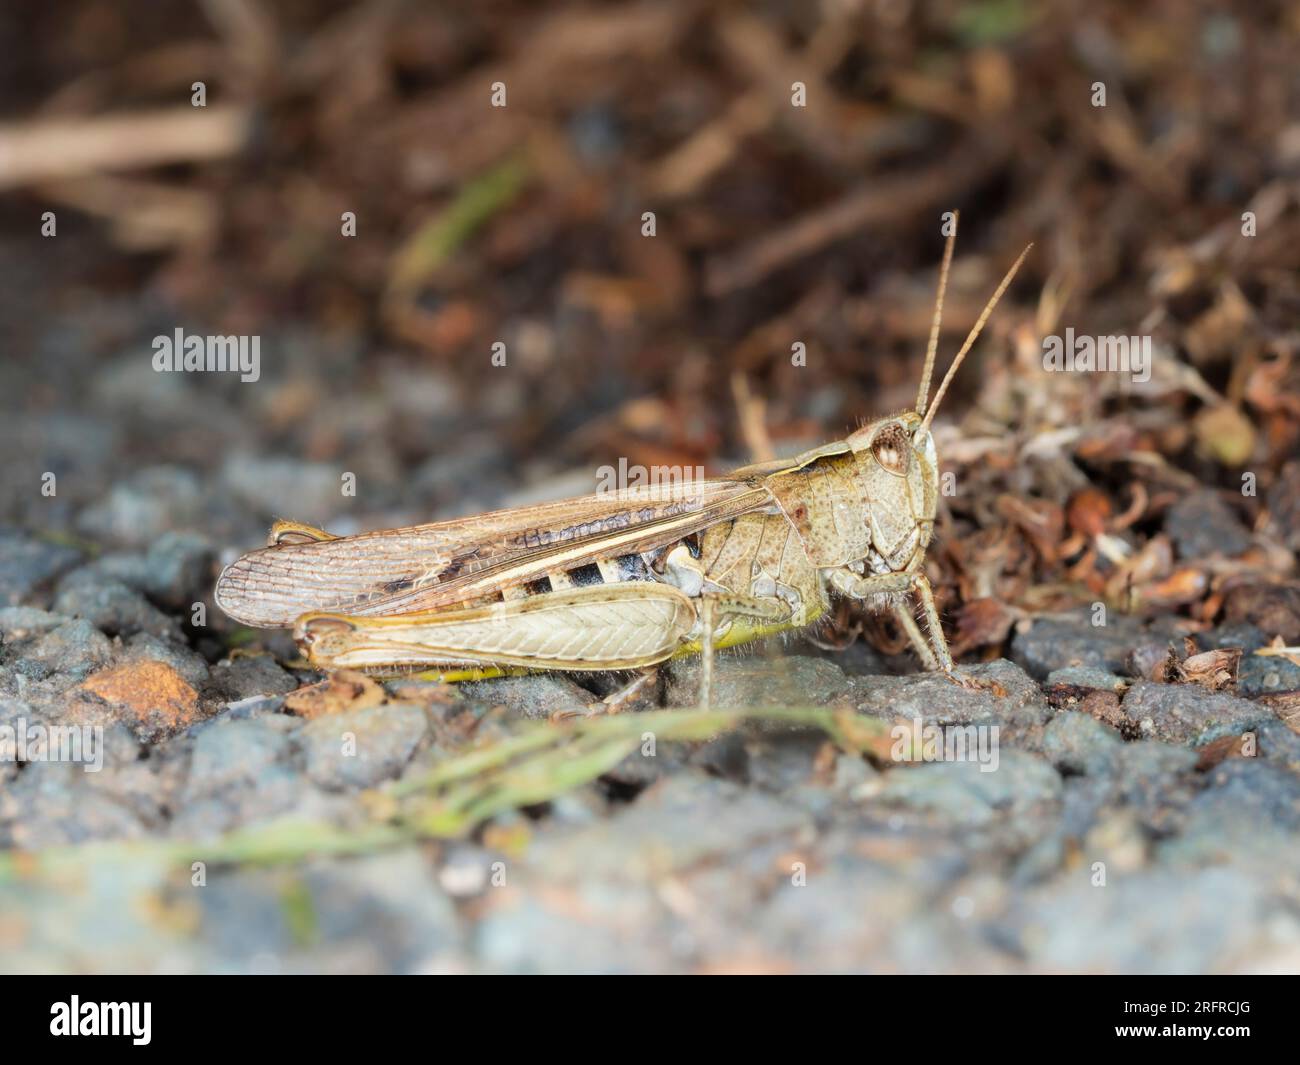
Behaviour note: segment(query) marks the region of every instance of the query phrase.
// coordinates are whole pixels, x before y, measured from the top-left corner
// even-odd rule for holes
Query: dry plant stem
[[[193,162],[228,157],[242,150],[252,125],[250,115],[244,108],[221,106],[198,109],[187,107],[77,120],[61,119],[0,127],[0,189],[109,171],[137,169],[178,162]]]
[[[979,145],[968,145],[926,171],[903,178],[881,178],[748,243],[737,250],[720,254],[706,264],[706,287],[711,297],[723,296],[758,283],[773,272],[837,240],[843,239],[867,226],[898,226],[919,212],[949,198],[956,187],[963,186],[982,173],[990,172],[1004,159],[1008,149],[987,139]]]
[[[768,462],[776,457],[766,425],[766,403],[752,392],[747,375],[737,370],[731,377],[733,395],[741,425],[741,430],[749,453],[750,461],[754,463]]]

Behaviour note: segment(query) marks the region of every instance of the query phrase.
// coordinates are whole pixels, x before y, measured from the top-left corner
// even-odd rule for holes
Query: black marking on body
[[[610,533],[649,521],[655,516],[655,509],[647,507],[635,511],[629,510],[620,511],[606,517],[555,529],[540,528],[525,531],[510,541],[512,546],[524,548],[535,548],[552,544],[584,539],[594,535]]]
[[[575,587],[584,587],[604,584],[605,581],[598,565],[594,563],[590,563],[567,570],[567,575]]]
[[[620,582],[643,581],[652,581],[656,579],[644,556],[640,554],[630,554],[616,557],[612,561],[617,570],[616,580]],[[589,562],[563,571],[576,588],[602,585],[607,583],[599,565]],[[542,576],[526,582],[522,586],[525,596],[530,597],[547,594],[555,590],[549,576]]]
[[[628,554],[615,559],[618,569],[619,581],[644,581],[653,579],[644,555],[638,554]]]

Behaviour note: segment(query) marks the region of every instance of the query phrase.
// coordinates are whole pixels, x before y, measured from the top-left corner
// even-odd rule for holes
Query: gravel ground
[[[210,387],[149,373],[142,341],[87,336],[75,315],[62,324],[61,366],[79,379],[62,414],[44,418],[34,461],[4,466],[0,569],[0,726],[102,726],[103,766],[0,760],[0,968],[16,971],[816,971],[1292,971],[1300,965],[1300,736],[1290,726],[1300,669],[1284,658],[1250,655],[1279,633],[1294,644],[1300,606],[1285,588],[1262,593],[1197,643],[1246,650],[1236,685],[1155,682],[1145,664],[1182,645],[1179,620],[1093,622],[1087,610],[1018,622],[1007,658],[969,666],[985,687],[972,692],[858,645],[839,655],[796,641],[719,658],[717,706],[820,705],[888,726],[905,721],[997,740],[996,759],[893,764],[877,750],[851,754],[813,730],[744,724],[715,738],[638,749],[597,780],[491,819],[460,838],[378,841],[355,854],[266,864],[222,860],[231,835],[280,823],[371,826],[382,791],[528,719],[588,706],[609,688],[609,678],[525,677],[450,688],[393,681],[313,702],[292,693],[321,679],[291,666],[296,652],[284,634],[239,631],[210,604],[218,564],[257,541],[270,513],[317,521],[341,531],[501,503],[518,479],[478,436],[459,434],[453,398],[432,386],[413,396],[397,372],[368,383],[340,379],[319,420],[355,437],[363,501],[341,499],[334,464],[293,460],[252,444],[256,419],[303,387],[292,368],[325,344],[286,340],[256,407],[222,403]],[[413,480],[402,477],[390,405],[420,406],[421,446],[432,456]],[[667,669],[657,699],[671,706],[692,701],[694,665]],[[20,413],[0,421],[6,452],[38,428]],[[1169,515],[1171,537],[1199,535],[1178,509]],[[33,384],[9,364],[0,369],[10,392]],[[25,851],[59,853],[57,865],[14,857]],[[58,475],[56,496],[38,490],[45,467]],[[89,308],[85,320],[112,318],[112,305]],[[563,475],[542,465],[530,480]]]

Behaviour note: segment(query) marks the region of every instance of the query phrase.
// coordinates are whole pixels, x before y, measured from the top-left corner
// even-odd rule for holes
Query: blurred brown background
[[[1300,9],[1291,4],[943,2],[488,4],[208,2],[167,5],[73,1],[5,8],[0,187],[4,423],[0,518],[101,543],[146,544],[165,528],[199,529],[230,549],[249,546],[270,517],[292,517],[345,531],[469,512],[520,499],[586,493],[605,462],[726,466],[768,448],[785,454],[912,403],[933,300],[942,211],[963,211],[940,369],[1007,265],[1028,240],[1037,246],[956,386],[939,435],[942,457],[962,478],[947,534],[988,534],[1003,599],[1025,599],[1034,573],[1060,578],[1064,562],[1048,540],[1093,535],[1120,515],[1140,534],[1190,485],[1235,490],[1248,467],[1266,495],[1296,450],[1300,131],[1295,68]],[[1079,332],[1153,335],[1153,381],[1127,389],[1116,375],[1044,374],[1039,337],[1069,327]],[[152,372],[150,339],[176,330],[261,336],[260,381]],[[1104,552],[1071,576],[1116,593],[1134,582]],[[969,557],[952,557],[965,600],[994,590]],[[42,211],[56,212],[57,237],[40,236]],[[357,474],[356,498],[339,493],[341,471]],[[59,476],[56,498],[39,494],[41,473]],[[191,106],[194,83],[205,83],[206,107]],[[506,344],[507,366],[490,363],[496,341]],[[791,365],[793,344],[805,344],[807,366]],[[342,236],[343,212],[355,213],[355,236]],[[1171,573],[1165,556],[1146,577]]]
[[[239,451],[360,467],[363,502],[455,508],[472,465],[506,455],[512,483],[565,464],[744,459],[732,372],[749,374],[779,450],[841,432],[863,417],[911,402],[930,313],[943,210],[964,211],[943,351],[951,352],[1003,268],[1030,238],[1038,245],[992,331],[1006,336],[1018,321],[1133,334],[1155,312],[1172,339],[1210,311],[1282,329],[1297,309],[1294,181],[1300,158],[1295,59],[1300,16],[1293,4],[946,3],[590,4],[258,3],[254,0],[162,5],[66,0],[50,5],[8,5],[3,12],[3,313],[8,427],[74,475],[110,456],[204,465]],[[186,322],[201,333],[260,333],[264,381],[236,388],[203,380],[104,385],[116,357],[126,378],[148,354],[147,337]],[[1193,351],[1211,388],[1227,389],[1232,367],[1210,338]],[[968,398],[998,367],[969,368],[957,387]],[[1261,212],[1254,241],[1237,239],[1243,210]],[[58,237],[39,237],[43,209],[57,211]],[[507,343],[508,368],[490,367],[492,342]],[[807,343],[807,368],[789,365],[792,342]],[[190,107],[191,83],[207,85],[207,109]],[[356,238],[341,237],[341,212],[356,212]],[[87,424],[60,425],[46,416],[71,409]],[[493,82],[507,86],[507,108],[490,107]],[[807,108],[789,104],[794,81],[807,85]],[[32,518],[21,498],[8,498],[9,518]],[[656,237],[641,237],[643,211],[656,212]],[[1107,107],[1092,107],[1093,82],[1106,83]]]

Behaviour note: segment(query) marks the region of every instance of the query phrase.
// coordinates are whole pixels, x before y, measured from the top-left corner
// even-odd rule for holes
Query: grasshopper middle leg
[[[794,614],[790,604],[779,598],[705,592],[701,595],[699,608],[701,665],[698,700],[701,708],[709,708],[711,704],[714,654],[719,628],[724,622],[734,626],[741,619],[751,619],[753,629],[780,628],[787,624]],[[750,633],[743,633],[741,639],[727,641],[728,644],[749,638]]]

